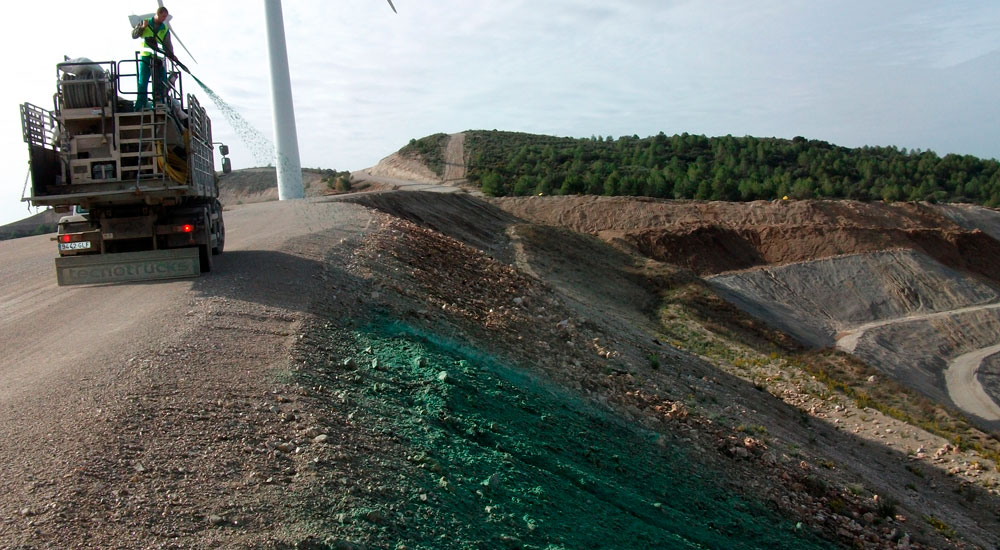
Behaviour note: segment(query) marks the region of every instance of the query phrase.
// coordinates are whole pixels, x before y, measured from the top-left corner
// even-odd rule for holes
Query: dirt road
[[[443,180],[447,182],[452,181],[463,180],[466,176],[466,165],[464,155],[464,151],[465,133],[457,133],[451,135],[445,152],[445,168]]]
[[[977,372],[984,359],[1000,352],[1000,344],[989,347],[964,354],[952,360],[945,372],[945,377],[949,394],[958,406],[966,412],[977,416],[989,422],[1000,422],[1000,407],[985,391],[977,377]]]
[[[235,500],[209,463],[231,464],[268,424],[266,417],[247,425],[253,402],[275,389],[275,373],[284,368],[291,329],[312,300],[313,276],[322,271],[317,256],[330,239],[343,239],[364,231],[370,216],[361,208],[348,204],[295,201],[254,204],[226,212],[227,245],[225,254],[216,258],[213,274],[193,279],[107,286],[57,287],[53,262],[56,250],[48,235],[0,242],[0,396],[0,459],[5,471],[0,480],[0,547],[43,547],[63,541],[90,541],[84,547],[127,548],[137,524],[169,511],[159,528],[165,538],[189,537],[196,542],[234,540],[198,532],[211,524],[207,519]],[[181,404],[196,403],[200,415],[216,417],[211,426],[194,430]],[[247,490],[251,502],[265,502],[264,490]],[[267,537],[266,529],[250,535],[254,544]],[[309,247],[309,239],[324,239],[323,246]],[[240,415],[244,426],[229,421]]]
[[[945,374],[947,394],[957,406],[965,412],[983,419],[988,422],[1000,422],[1000,408],[986,392],[975,374],[985,358],[1000,352],[1000,345],[975,350],[950,360]],[[879,320],[838,333],[836,347],[848,353],[854,353],[861,338],[868,330],[894,324],[947,318],[962,314],[1000,308],[1000,304],[995,303],[968,307],[949,311],[907,316],[902,318]]]
[[[1000,308],[1000,303],[989,304],[972,306],[948,311],[930,313],[891,319],[885,319],[864,324],[838,333],[836,347],[848,353],[854,352],[860,339],[868,330],[896,323],[943,318],[965,313]]]

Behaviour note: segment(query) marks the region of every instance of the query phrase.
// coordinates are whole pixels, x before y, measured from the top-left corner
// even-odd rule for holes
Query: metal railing
[[[39,146],[51,150],[56,150],[55,142],[56,130],[55,120],[52,112],[27,102],[20,106],[23,137],[25,143],[34,146]]]
[[[150,73],[150,80],[147,90],[149,102],[153,105],[160,103],[170,106],[172,101],[177,101],[180,108],[184,109],[183,79],[178,66],[171,60],[159,55],[154,55],[155,59],[151,62]],[[126,98],[133,97],[132,104],[138,97],[138,78],[142,54],[136,50],[133,59],[119,61],[117,65],[117,79],[116,90],[118,94]],[[124,77],[132,77],[136,85],[134,91],[130,91],[129,87],[123,88],[121,84]],[[162,64],[165,77],[163,81],[159,81],[156,74],[156,67],[157,63]],[[135,72],[128,72],[129,69]]]

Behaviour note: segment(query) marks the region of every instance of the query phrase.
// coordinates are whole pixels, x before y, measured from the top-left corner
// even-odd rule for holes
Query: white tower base
[[[265,0],[267,38],[270,64],[273,120],[276,149],[275,154],[279,200],[304,198],[304,193],[291,88],[281,4],[280,0]]]

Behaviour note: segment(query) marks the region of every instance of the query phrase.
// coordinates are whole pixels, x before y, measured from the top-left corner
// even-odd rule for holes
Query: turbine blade
[[[174,30],[168,25],[168,27],[173,38],[177,40],[177,41],[181,46],[184,50],[195,63],[197,63],[197,61],[191,53],[186,47],[180,38]]]
[[[387,0],[394,13],[398,13],[391,0]]]
[[[133,28],[140,23],[143,19],[148,19],[154,16],[156,14],[150,13],[151,14],[139,15],[134,14],[129,16],[130,26]]]

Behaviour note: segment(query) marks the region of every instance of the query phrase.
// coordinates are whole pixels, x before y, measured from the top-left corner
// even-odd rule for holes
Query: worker
[[[169,14],[167,8],[160,6],[152,18],[142,20],[132,31],[132,38],[143,38],[143,49],[141,53],[138,74],[137,99],[135,103],[135,111],[140,111],[148,108],[148,86],[151,73],[155,74],[153,86],[154,101],[162,102],[166,94],[167,81],[166,72],[163,59],[157,56],[157,52],[161,52],[168,58],[176,61],[173,51],[169,29],[166,24],[166,20]]]

